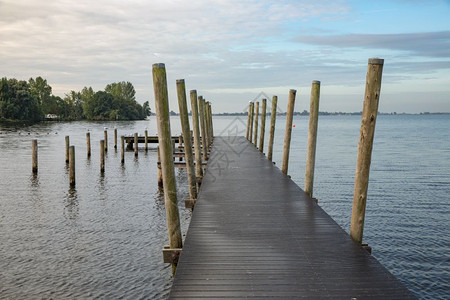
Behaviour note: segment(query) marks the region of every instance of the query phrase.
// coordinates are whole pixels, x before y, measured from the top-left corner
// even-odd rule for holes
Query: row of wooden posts
[[[366,78],[366,83],[359,142],[358,147],[357,162],[355,176],[353,205],[352,209],[350,235],[354,240],[361,244],[362,242],[367,194],[372,150],[381,84],[382,72],[384,60],[377,58],[371,58],[368,62],[368,68]],[[309,127],[308,133],[306,166],[304,188],[305,193],[313,198],[313,187],[316,149],[320,91],[320,81],[313,81],[311,89]],[[262,99],[262,106],[259,145],[258,142],[258,125],[259,103],[249,102],[246,137],[263,153],[265,129],[266,109],[267,99]],[[293,118],[296,90],[290,90],[287,110],[282,162],[282,172],[287,175],[291,137],[293,122]],[[267,157],[272,162],[274,135],[276,118],[277,100],[277,96],[273,96],[272,100],[271,119]],[[367,249],[370,253],[371,248],[364,244]]]

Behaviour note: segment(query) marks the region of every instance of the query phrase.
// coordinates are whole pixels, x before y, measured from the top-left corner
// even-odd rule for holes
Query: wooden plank
[[[337,299],[416,299],[409,291],[371,255],[351,239],[349,235],[289,178],[285,175],[243,137],[216,137],[195,208],[187,234],[170,295],[170,299],[218,298]]]

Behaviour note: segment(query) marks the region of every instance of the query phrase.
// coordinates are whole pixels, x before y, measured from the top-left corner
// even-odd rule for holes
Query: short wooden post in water
[[[74,146],[70,146],[69,149],[69,176],[70,186],[75,186],[75,148]]]
[[[165,204],[168,227],[170,249],[174,250],[182,248],[182,238],[181,234],[179,212],[177,202],[177,193],[172,150],[171,143],[171,135],[169,111],[169,106],[165,65],[161,63],[152,65],[153,81],[157,122],[159,145],[161,157],[161,167],[163,178]],[[177,259],[174,259],[173,268],[174,272]]]
[[[123,136],[121,136],[121,163],[123,164],[125,161],[125,137]]]
[[[138,133],[134,133],[134,152],[136,158],[138,155]]]
[[[161,166],[160,149],[158,145],[157,150],[157,176],[158,186],[161,190],[163,187],[163,179],[162,175]]]
[[[203,176],[202,162],[202,158],[200,142],[200,137],[199,118],[198,113],[197,94],[197,90],[191,90],[190,93],[191,106],[192,116],[193,132],[194,140],[194,144],[195,162],[196,176],[200,181]]]
[[[108,150],[108,135],[106,127],[104,130],[104,142],[105,152],[109,151]]]
[[[249,140],[251,144],[253,140],[253,135],[254,119],[254,106],[255,106],[254,102],[251,102],[250,115],[250,125]]]
[[[148,130],[145,130],[144,134],[145,142],[145,150],[147,153],[148,149]]]
[[[316,143],[317,139],[318,119],[319,106],[320,90],[320,81],[313,81],[311,89],[310,106],[309,122],[309,126],[307,146],[307,152],[304,191],[311,197],[313,197],[313,191],[314,173],[315,165]]]
[[[189,198],[187,202],[191,205],[197,197],[196,180],[193,155],[192,150],[192,140],[190,134],[190,130],[188,114],[187,105],[185,86],[185,82],[184,79],[179,79],[176,81],[178,100],[180,117],[183,136],[184,140],[185,160],[187,168],[188,181],[189,189]]]
[[[255,110],[254,131],[253,143],[255,146],[256,148],[258,145],[258,128],[259,110],[259,102],[256,102]]]
[[[248,107],[247,123],[246,134],[246,139],[249,140],[250,132],[250,124],[251,120],[250,122],[251,114],[251,109],[252,105],[251,107],[252,102],[250,100]]]
[[[104,140],[101,140],[100,143],[100,172],[103,174],[105,171],[105,146]]]
[[[87,153],[87,157],[90,158],[91,156],[91,145],[90,132],[88,132],[86,133]]]
[[[355,182],[353,203],[351,220],[350,235],[357,243],[362,243],[365,214],[371,159],[376,120],[377,116],[381,86],[382,74],[384,60],[377,58],[370,58],[368,62],[368,68],[366,78],[365,94],[362,114],[360,134],[360,139],[358,145],[358,151],[355,178]]]
[[[291,135],[292,131],[293,115],[295,103],[296,90],[291,89],[289,93],[288,105],[287,110],[286,123],[283,154],[282,165],[282,172],[287,175],[288,169],[289,155],[290,147]]]
[[[117,138],[117,128],[114,128],[114,149],[117,149],[117,141],[118,143]]]
[[[269,136],[268,151],[268,156],[267,156],[270,161],[272,161],[273,151],[274,136],[276,119],[277,109],[277,96],[273,96],[272,98],[271,109],[271,120]]]
[[[203,156],[203,160],[205,161],[208,159],[207,154],[207,146],[206,131],[204,118],[204,114],[203,97],[199,95],[198,100],[199,114],[201,129],[202,149]]]
[[[69,151],[70,143],[69,136],[65,136],[65,162],[68,163],[69,163]]]
[[[33,139],[32,142],[32,171],[35,175],[38,171],[38,152],[37,139]]]
[[[261,119],[261,123],[259,147],[260,152],[263,152],[264,142],[265,134],[265,130],[266,112],[267,99],[262,99]]]

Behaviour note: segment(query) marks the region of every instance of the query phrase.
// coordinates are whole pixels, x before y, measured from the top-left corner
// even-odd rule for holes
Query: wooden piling
[[[114,128],[114,149],[117,150],[117,141],[118,143],[117,138],[117,128]]]
[[[207,131],[208,141],[208,150],[211,146],[212,142],[211,125],[210,110],[210,102],[208,101],[209,102],[205,102],[205,119]]]
[[[87,153],[87,157],[90,158],[91,156],[91,145],[90,132],[88,132],[86,133]]]
[[[259,109],[259,102],[256,102],[255,109],[255,113],[254,128],[254,132],[253,143],[255,146],[256,147],[259,145],[257,143],[258,139],[258,127]]]
[[[251,144],[253,140],[253,135],[254,119],[254,106],[255,106],[254,102],[251,102],[250,115],[251,113],[250,120],[250,125],[249,140]]]
[[[165,65],[161,63],[152,65],[154,91],[158,133],[159,143],[161,158],[161,165],[164,187],[164,195],[169,237],[170,249],[178,249],[182,248],[182,240],[178,207],[177,202],[177,196],[175,176],[171,143],[171,135],[169,111],[169,106]],[[177,266],[173,263],[173,272]]]
[[[203,148],[203,149],[208,155],[210,142],[209,139],[209,128],[207,119],[207,115],[206,100],[202,98],[203,123],[204,123],[205,131],[205,144]]]
[[[195,162],[196,176],[200,181],[203,176],[202,162],[202,158],[200,142],[200,136],[199,117],[197,99],[197,90],[191,90],[190,93],[191,106],[192,118],[193,130],[194,140],[194,144]]]
[[[145,146],[145,150],[147,153],[148,149],[148,130],[145,130],[144,133],[145,144],[144,148]]]
[[[105,171],[105,145],[104,140],[101,140],[100,143],[100,172],[103,174]]]
[[[247,122],[246,135],[246,139],[249,140],[250,133],[251,115],[252,102],[250,100],[248,107]]]
[[[266,112],[267,99],[262,99],[261,119],[260,134],[259,148],[260,152],[263,152],[264,145],[265,131]]]
[[[214,128],[213,123],[212,106],[210,102],[209,104],[209,112],[210,128],[211,144],[213,143],[214,137]]]
[[[199,96],[198,99],[199,115],[201,130],[202,147],[203,159],[204,161],[208,160],[207,151],[207,144],[206,133],[204,113],[204,108],[203,103],[204,101],[202,96]]]
[[[376,120],[378,109],[384,60],[379,58],[370,58],[368,62],[368,68],[366,78],[365,94],[361,121],[360,138],[358,145],[358,151],[355,178],[355,182],[353,203],[351,220],[350,235],[357,243],[362,243],[364,224],[366,204],[368,186],[372,151]]]
[[[68,163],[69,163],[69,151],[70,143],[69,136],[65,136],[65,162]]]
[[[271,109],[271,120],[269,136],[268,149],[268,156],[267,156],[270,161],[272,161],[273,153],[273,149],[274,137],[276,120],[277,108],[277,96],[273,96],[272,98]]]
[[[33,139],[32,142],[32,171],[35,175],[38,171],[38,152],[37,139]]]
[[[138,155],[138,133],[134,133],[134,152],[136,158]]]
[[[125,160],[125,137],[123,136],[121,136],[121,163],[124,164]]]
[[[297,90],[291,89],[289,93],[286,121],[285,135],[284,142],[284,147],[282,163],[282,172],[287,175],[288,170],[289,154],[292,129],[293,117],[294,108],[295,104],[296,91]]]
[[[74,146],[70,146],[69,149],[69,178],[70,186],[75,186],[75,148]]]
[[[310,104],[309,125],[307,147],[307,152],[305,177],[304,192],[313,198],[313,191],[314,173],[315,165],[316,143],[317,139],[318,119],[319,106],[320,90],[320,81],[313,80],[311,90]]]
[[[104,142],[105,152],[109,151],[108,150],[108,135],[106,127],[104,130]]]
[[[188,180],[190,201],[197,199],[196,178],[194,166],[194,162],[192,150],[192,139],[190,134],[190,130],[188,114],[187,105],[185,85],[184,79],[179,79],[176,81],[178,100],[180,117],[183,136],[184,140],[185,158],[186,163],[187,167]]]

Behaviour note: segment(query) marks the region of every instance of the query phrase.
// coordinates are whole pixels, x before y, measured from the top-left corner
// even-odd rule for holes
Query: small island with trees
[[[60,120],[142,120],[147,118],[151,113],[148,100],[142,105],[137,102],[135,98],[135,90],[133,86],[130,82],[120,82],[108,84],[103,91],[95,91],[90,87],[84,87],[80,92],[72,91],[66,94],[64,98],[59,97],[52,94],[52,88],[42,76],[35,79],[31,78],[27,81],[22,80],[3,78],[0,81],[0,121],[7,122],[23,121],[26,122],[39,122],[47,119]]]

